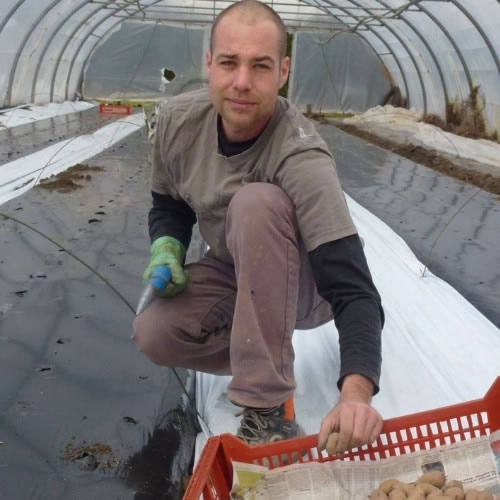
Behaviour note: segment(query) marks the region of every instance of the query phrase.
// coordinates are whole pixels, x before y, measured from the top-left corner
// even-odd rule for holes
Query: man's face
[[[230,141],[242,141],[253,138],[263,130],[274,110],[279,90],[287,80],[290,62],[288,56],[281,60],[279,52],[279,31],[271,20],[263,20],[251,25],[239,21],[237,15],[229,14],[218,23],[215,35],[213,53],[206,51],[206,68],[209,76],[211,100],[216,110],[221,116],[225,134]]]

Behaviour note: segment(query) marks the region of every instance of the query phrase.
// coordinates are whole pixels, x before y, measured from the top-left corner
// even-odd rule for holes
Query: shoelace
[[[248,441],[254,441],[259,439],[259,432],[268,428],[269,421],[265,417],[272,413],[276,408],[265,410],[265,412],[249,409],[245,409],[235,415],[239,416],[243,415],[238,434],[241,434],[244,439]]]
[[[251,413],[249,412],[256,413],[262,415],[269,415],[273,413],[277,410],[279,409],[279,405],[274,407],[268,408],[250,408],[246,407],[235,413],[236,418],[237,417]]]

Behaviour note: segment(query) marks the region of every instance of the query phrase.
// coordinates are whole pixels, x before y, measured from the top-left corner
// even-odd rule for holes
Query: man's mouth
[[[232,98],[228,99],[228,100],[233,107],[243,109],[248,108],[256,104],[255,103],[255,102],[250,101],[241,99],[230,99]]]

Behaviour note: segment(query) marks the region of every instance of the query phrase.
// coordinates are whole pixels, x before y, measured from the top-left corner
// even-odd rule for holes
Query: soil
[[[380,137],[372,133],[363,130],[353,125],[343,124],[336,124],[336,126],[342,130],[350,134],[361,138],[365,140],[413,161],[431,168],[439,172],[476,186],[493,194],[500,195],[500,176],[495,176],[462,167],[456,165],[448,159],[437,154],[435,152],[422,147],[410,144],[403,145]]]
[[[87,468],[94,470],[99,469],[103,470],[112,468],[117,463],[111,446],[98,442],[90,444],[85,444],[85,442],[80,446],[74,447],[71,439],[67,444],[64,455],[59,458],[66,462],[79,462]]]
[[[65,193],[83,188],[84,184],[79,183],[78,181],[90,181],[92,178],[88,172],[95,172],[105,170],[101,167],[91,166],[84,164],[77,164],[60,173],[41,180],[37,187],[43,189]]]
[[[320,113],[313,113],[312,111],[308,110],[304,113],[304,116],[310,119],[313,119],[317,121],[322,124],[326,124],[327,120],[324,114]]]

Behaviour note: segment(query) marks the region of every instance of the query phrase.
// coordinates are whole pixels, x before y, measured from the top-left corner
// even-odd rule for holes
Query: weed
[[[449,102],[446,108],[446,122],[435,114],[426,114],[422,119],[423,122],[437,126],[446,131],[458,135],[474,139],[485,139],[498,142],[498,132],[488,133],[487,131],[483,113],[485,105],[484,100],[479,93],[479,86],[474,86],[467,99],[459,99],[453,102]]]

